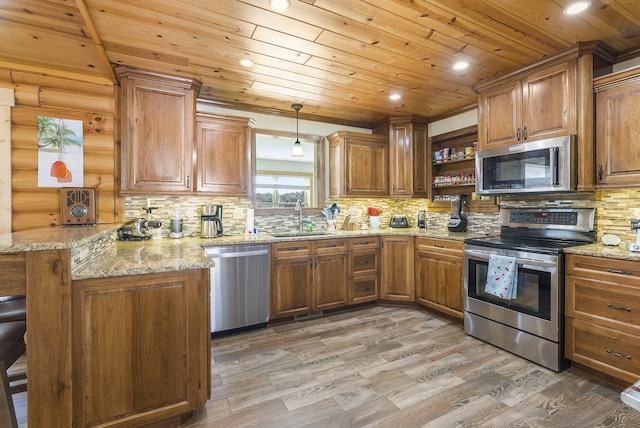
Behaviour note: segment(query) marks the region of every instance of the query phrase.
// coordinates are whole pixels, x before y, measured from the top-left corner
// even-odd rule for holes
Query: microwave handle
[[[550,158],[551,180],[551,187],[556,187],[560,185],[559,180],[559,173],[558,169],[559,165],[559,151],[558,147],[553,147],[549,149],[550,153]]]

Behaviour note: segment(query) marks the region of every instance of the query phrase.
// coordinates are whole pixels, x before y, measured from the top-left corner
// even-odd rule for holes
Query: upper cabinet
[[[562,52],[498,78],[476,84],[474,88],[479,95],[478,112],[478,145],[480,150],[569,134],[577,134],[578,172],[578,190],[594,190],[596,185],[594,124],[593,120],[595,109],[592,85],[593,78],[611,72],[611,65],[617,53],[605,44],[596,41],[579,43]]]
[[[576,61],[572,60],[540,69],[522,78],[489,88],[480,93],[479,106],[480,117],[479,148],[484,149],[552,137],[576,133]]]
[[[115,67],[120,82],[121,162],[121,192],[130,194],[159,192],[168,193],[192,192],[194,172],[194,148],[195,102],[200,83],[191,79],[174,77],[122,67]]]
[[[602,77],[594,80],[594,89],[596,93],[596,116],[598,125],[596,129],[596,156],[598,187],[602,188],[640,186],[640,120],[640,67]]]
[[[219,116],[214,114],[198,113],[196,125],[197,155],[197,186],[196,190],[200,193],[211,193],[223,195],[246,196],[251,195],[251,127],[254,123],[252,119],[240,117]]]
[[[387,165],[388,153],[388,139],[384,136],[342,131],[339,131],[327,136],[330,150],[329,197],[382,197],[388,195]]]
[[[389,197],[410,197],[415,196],[428,197],[428,119],[406,116],[404,117],[394,117],[374,127],[373,133],[389,137]]]

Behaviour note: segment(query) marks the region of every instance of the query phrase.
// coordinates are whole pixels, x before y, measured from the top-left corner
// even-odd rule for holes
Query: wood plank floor
[[[619,398],[620,389],[574,369],[556,373],[464,334],[460,325],[411,308],[373,306],[361,310],[246,332],[212,340],[212,399],[187,424],[192,427],[432,427],[640,427],[640,413],[624,405]]]

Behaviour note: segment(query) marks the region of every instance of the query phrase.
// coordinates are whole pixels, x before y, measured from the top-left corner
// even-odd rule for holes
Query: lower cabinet
[[[565,319],[566,337],[565,356],[571,360],[626,382],[635,383],[640,377],[640,291],[640,262],[568,254],[565,261],[566,307]]]
[[[179,418],[192,412],[205,404],[210,394],[209,269],[82,280],[73,281],[72,303],[73,313],[73,407],[75,426],[141,426]]]
[[[329,309],[347,305],[347,284],[349,271],[348,246],[348,239],[330,239],[330,240],[285,242],[272,244],[271,249],[272,262],[271,267],[270,298],[270,319],[283,318],[315,311]]]
[[[384,236],[382,239],[382,248],[381,299],[388,300],[414,302],[415,298],[414,273],[414,236]]]
[[[380,268],[380,237],[370,237],[354,238],[350,239],[349,272],[350,277],[348,299],[349,304],[356,304],[378,300],[379,296]]]
[[[418,303],[427,307],[441,312],[459,319],[463,319],[463,242],[439,239],[425,238],[416,238],[415,247],[415,280],[416,298]]]

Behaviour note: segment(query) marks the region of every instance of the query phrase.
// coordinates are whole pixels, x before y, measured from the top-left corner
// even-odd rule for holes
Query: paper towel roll
[[[254,229],[254,209],[249,208],[247,209],[246,222],[246,231],[253,233]]]

